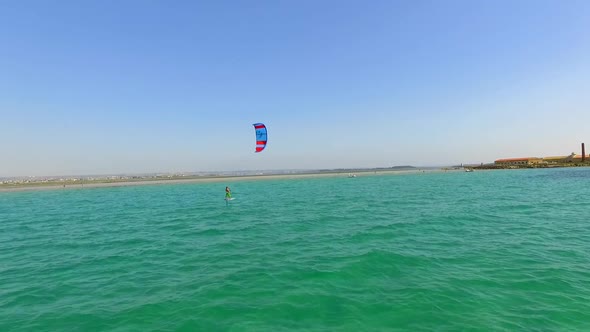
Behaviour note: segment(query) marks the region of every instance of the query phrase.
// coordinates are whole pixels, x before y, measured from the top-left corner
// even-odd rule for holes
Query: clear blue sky
[[[47,1],[7,0],[0,3],[0,176],[306,168],[367,167],[410,165],[421,166],[487,162],[506,157],[562,155],[580,151],[580,142],[590,143],[590,0],[478,1],[276,1]],[[255,154],[254,122],[264,122],[269,127],[269,145],[263,153]]]

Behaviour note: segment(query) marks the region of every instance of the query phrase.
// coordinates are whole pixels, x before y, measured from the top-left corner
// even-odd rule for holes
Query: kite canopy
[[[253,124],[256,134],[256,153],[263,151],[266,146],[267,142],[267,129],[265,125],[261,123],[255,123],[257,124]]]

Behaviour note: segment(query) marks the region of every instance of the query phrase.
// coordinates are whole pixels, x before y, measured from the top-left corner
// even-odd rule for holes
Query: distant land
[[[362,175],[374,175],[392,173],[403,173],[449,171],[468,171],[490,169],[537,168],[569,167],[576,166],[590,166],[590,164],[571,163],[569,164],[532,164],[501,166],[490,164],[471,165],[465,164],[443,167],[430,167],[401,166],[370,168],[344,168],[297,170],[259,170],[237,171],[203,172],[156,173],[148,174],[133,174],[66,176],[38,176],[0,177],[0,192],[45,190],[54,189],[76,189],[106,187],[132,186],[154,184],[166,184],[200,182],[212,182],[272,179],[291,177],[296,178],[310,177],[341,176],[354,177]]]
[[[345,168],[329,169],[311,170],[308,172],[363,172],[380,171],[403,170],[415,170],[419,168],[412,166],[394,166],[393,167],[389,167],[367,168]],[[423,169],[430,169],[430,167],[425,167],[427,168],[420,168]],[[434,167],[437,168],[439,167]]]
[[[211,181],[235,178],[254,178],[278,176],[317,175],[332,175],[362,173],[394,172],[441,169],[440,167],[426,167],[420,168],[412,166],[395,166],[391,167],[363,168],[309,169],[311,170],[260,170],[238,171],[198,172],[161,173],[143,174],[88,175],[80,176],[36,176],[6,177],[0,178],[0,190],[7,191],[13,191],[10,189],[35,189],[67,187],[86,187],[107,186],[112,185],[162,183],[168,182],[195,181],[207,180]]]

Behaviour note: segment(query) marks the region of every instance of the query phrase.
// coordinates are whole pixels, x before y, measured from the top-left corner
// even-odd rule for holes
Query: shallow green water
[[[590,331],[590,168],[570,169],[432,173],[341,178],[290,179],[226,183],[191,184],[11,193],[0,193],[0,331],[270,331],[293,330],[318,331],[369,331],[380,330],[417,331]],[[225,185],[231,185],[235,199],[228,207],[223,200]]]

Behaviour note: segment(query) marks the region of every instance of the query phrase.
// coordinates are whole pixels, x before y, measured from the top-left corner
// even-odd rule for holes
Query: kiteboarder
[[[230,200],[231,198],[231,191],[229,187],[230,186],[226,186],[225,191],[225,198],[226,200]]]

